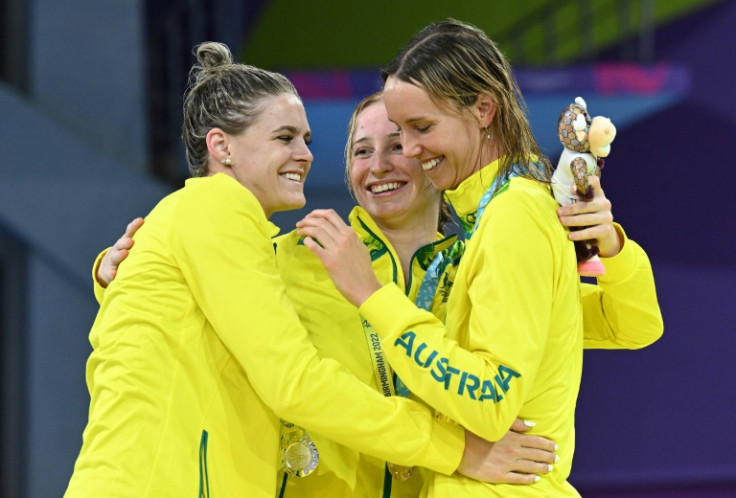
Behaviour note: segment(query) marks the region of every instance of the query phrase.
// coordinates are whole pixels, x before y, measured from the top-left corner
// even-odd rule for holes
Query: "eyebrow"
[[[371,141],[371,137],[367,136],[363,136],[363,137],[353,141],[353,145],[361,144],[362,143]],[[390,138],[399,137],[400,137],[400,133],[398,130],[385,135]]]
[[[365,136],[353,141],[354,146],[355,145],[363,142],[367,142],[371,140],[371,138],[367,136]]]
[[[299,131],[296,127],[288,125],[284,125],[274,130],[273,129],[271,133],[279,133],[285,131],[289,132],[295,135],[299,135]],[[311,134],[311,130],[307,130],[304,135],[307,137],[311,137],[312,133]]]
[[[406,124],[414,124],[418,122],[425,121],[429,120],[431,118],[427,117],[415,117],[406,120]]]

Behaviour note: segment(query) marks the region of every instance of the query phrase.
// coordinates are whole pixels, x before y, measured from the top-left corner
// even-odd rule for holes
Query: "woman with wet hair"
[[[297,224],[306,246],[320,258],[339,289],[379,334],[387,360],[411,392],[436,409],[438,414],[489,440],[498,440],[516,417],[537,422],[532,432],[556,441],[559,459],[553,470],[531,486],[494,485],[470,480],[458,474],[432,474],[423,491],[429,496],[578,496],[568,481],[574,450],[574,411],[581,378],[583,347],[638,349],[658,340],[663,330],[650,264],[644,251],[615,224],[597,178],[591,179],[594,200],[559,208],[550,191],[551,166],[539,151],[525,114],[524,104],[509,63],[489,36],[472,25],[452,20],[432,24],[415,35],[384,70],[384,99],[389,119],[399,127],[404,156],[419,161],[425,174],[451,204],[462,224],[467,246],[455,274],[446,309],[446,323],[414,305],[396,285],[381,283],[373,273],[365,247],[333,210],[315,210]],[[573,240],[596,239],[606,271],[595,286],[580,286]],[[593,228],[570,232],[560,222],[568,226],[589,226]]]

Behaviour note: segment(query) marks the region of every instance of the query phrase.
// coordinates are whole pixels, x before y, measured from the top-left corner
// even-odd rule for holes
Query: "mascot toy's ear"
[[[588,124],[584,115],[578,113],[573,124],[573,129],[575,130],[575,134],[578,141],[582,143],[586,141],[587,135]]]
[[[587,107],[585,102],[581,97],[577,97],[575,102],[567,106],[561,114],[558,123],[558,137],[563,146],[570,150],[578,152],[585,152],[588,150],[587,137],[587,133],[591,123],[591,119],[587,111]]]

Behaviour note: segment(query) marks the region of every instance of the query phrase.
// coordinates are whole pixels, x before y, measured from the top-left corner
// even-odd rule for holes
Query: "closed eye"
[[[288,144],[292,142],[297,137],[290,135],[281,135],[276,137],[276,139],[284,142]],[[311,145],[312,141],[313,141],[312,136],[305,136],[304,141],[307,146]]]

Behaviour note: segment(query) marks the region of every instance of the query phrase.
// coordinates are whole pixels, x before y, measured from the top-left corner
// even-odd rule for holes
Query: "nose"
[[[391,161],[391,156],[390,151],[383,151],[380,153],[374,154],[373,159],[371,162],[370,169],[373,174],[386,173],[394,169],[394,165]]]
[[[419,156],[421,151],[421,147],[418,141],[409,133],[402,133],[401,137],[402,151],[403,155],[408,158],[415,158]]]
[[[296,148],[295,153],[295,159],[299,161],[305,161],[311,164],[313,160],[313,155],[306,142],[307,141],[301,141],[300,146]]]

